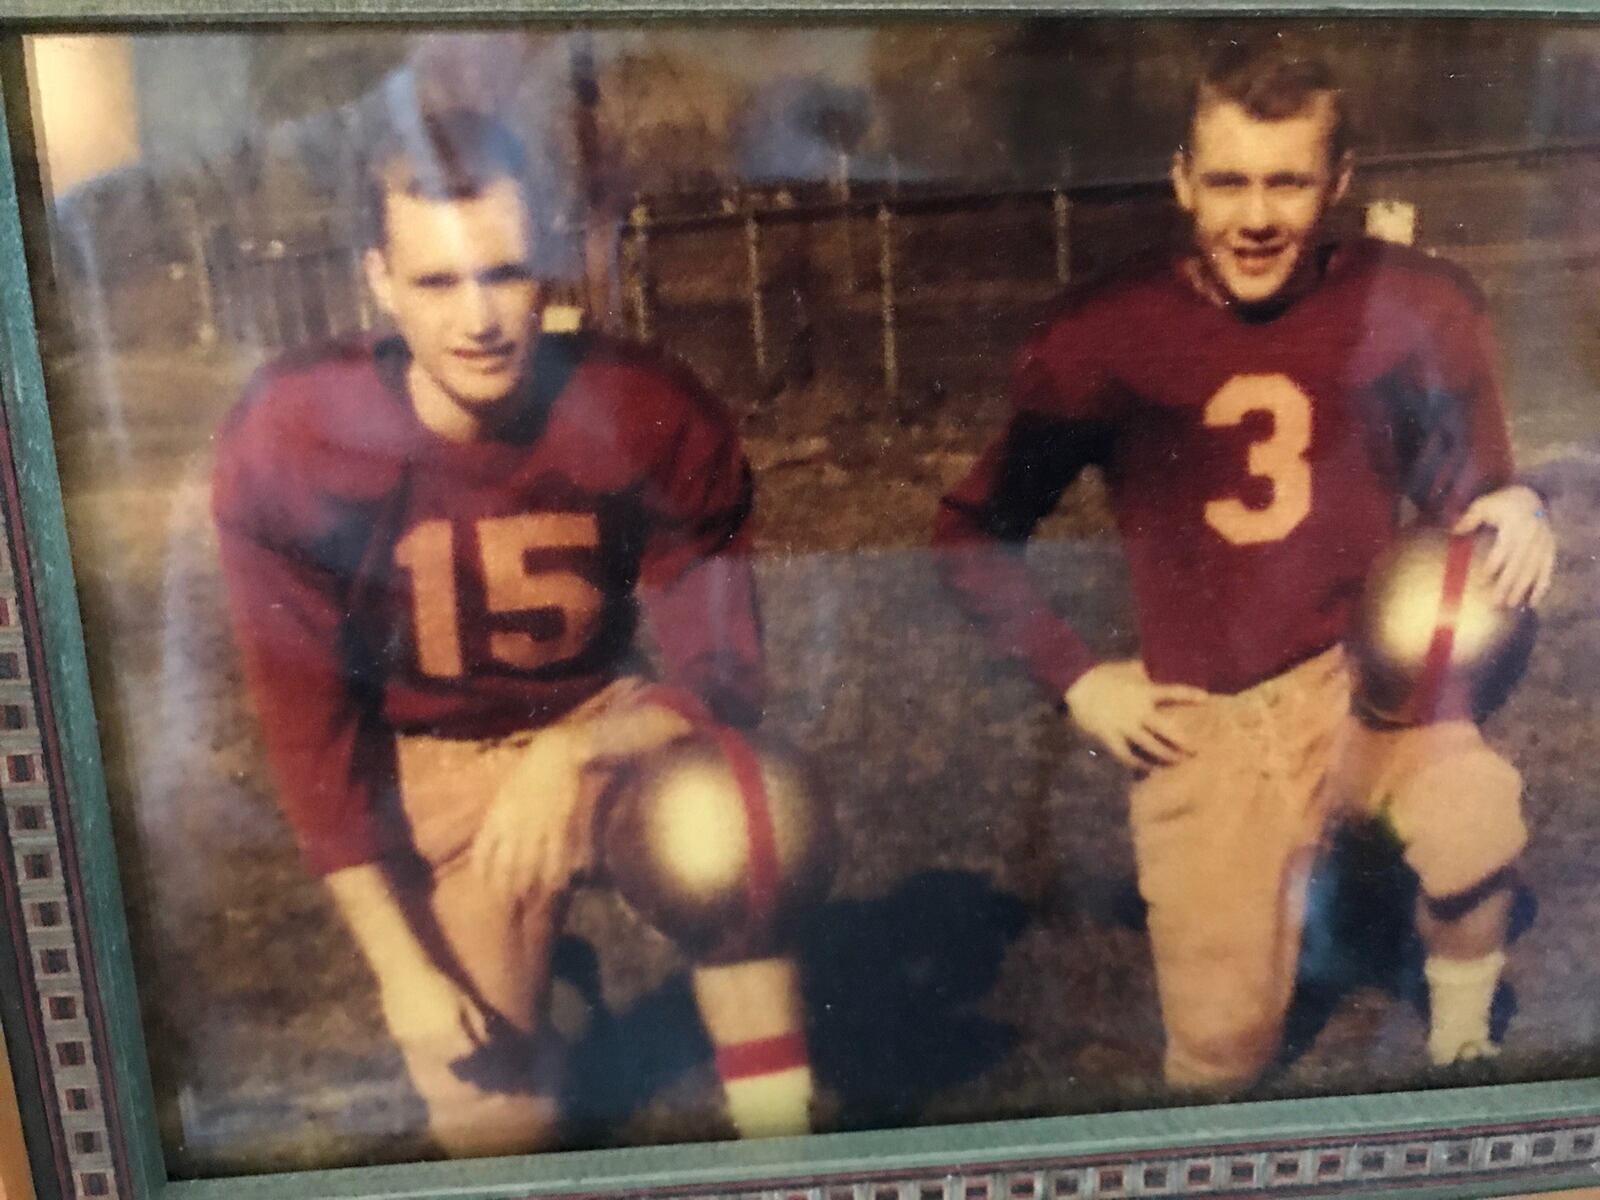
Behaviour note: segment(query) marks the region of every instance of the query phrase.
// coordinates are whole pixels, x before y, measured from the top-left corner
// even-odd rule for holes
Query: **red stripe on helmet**
[[[1456,631],[1475,546],[1473,535],[1459,535],[1452,538],[1447,548],[1438,616],[1416,685],[1405,708],[1404,720],[1413,723],[1431,718],[1436,712],[1453,654]]]
[[[720,748],[733,773],[744,809],[749,857],[746,884],[749,926],[755,930],[763,927],[776,909],[779,875],[775,833],[764,779],[758,757],[748,742],[730,728],[718,727],[713,732]]]

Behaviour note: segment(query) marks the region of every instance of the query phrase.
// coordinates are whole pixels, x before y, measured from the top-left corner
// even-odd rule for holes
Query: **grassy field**
[[[907,422],[820,385],[782,395],[750,427],[759,488],[759,563],[776,697],[769,724],[811,754],[842,817],[844,859],[832,898],[801,931],[817,1066],[849,1127],[957,1121],[1164,1103],[1153,979],[1136,901],[1119,772],[1082,752],[1025,682],[997,665],[938,589],[923,547],[937,496],[968,467],[997,413],[995,387],[946,396]],[[236,393],[245,365],[224,357],[128,353],[107,362],[57,364],[51,390],[140,981],[172,1171],[180,1175],[416,1157],[421,1108],[379,1023],[371,980],[319,888],[300,865],[273,804],[224,621],[206,503],[212,430]],[[1532,896],[1512,958],[1515,998],[1499,1071],[1509,1079],[1593,1072],[1600,1043],[1600,970],[1588,942],[1600,910],[1600,814],[1590,800],[1588,768],[1600,737],[1600,637],[1593,605],[1600,588],[1599,274],[1552,266],[1485,274],[1504,331],[1519,454],[1554,496],[1564,560],[1530,674],[1491,732],[1527,775]],[[577,1038],[570,1103],[577,1145],[722,1135],[716,1090],[676,954],[602,891],[578,895],[560,961]],[[1324,882],[1308,966],[1308,997],[1339,1000],[1331,1021],[1305,1006],[1298,1054],[1269,1088],[1276,1095],[1425,1084],[1417,969],[1402,926],[1404,876],[1346,855],[1343,888]],[[1092,483],[1065,504],[1032,551],[1040,571],[1098,649],[1132,646],[1123,574]]]

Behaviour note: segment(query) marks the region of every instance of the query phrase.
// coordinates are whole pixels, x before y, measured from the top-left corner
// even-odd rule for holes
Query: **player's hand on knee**
[[[1454,532],[1460,534],[1488,527],[1495,533],[1486,564],[1495,585],[1496,601],[1503,607],[1538,606],[1551,586],[1556,558],[1556,540],[1541,497],[1529,487],[1514,485],[1486,494],[1472,503],[1455,525]]]
[[[587,806],[583,803],[588,780],[577,752],[560,730],[553,729],[536,739],[515,769],[509,773],[489,807],[471,848],[469,866],[489,888],[505,896],[519,896],[535,891],[553,893],[562,890],[587,864],[591,835],[586,825]]]
[[[1133,768],[1174,764],[1195,752],[1173,710],[1204,701],[1209,695],[1202,689],[1182,684],[1159,684],[1151,681],[1142,662],[1136,659],[1107,662],[1090,669],[1069,688],[1064,698],[1074,723],[1122,764]]]
[[[386,1024],[392,1036],[403,1045],[428,1045],[444,1056],[452,1058],[469,1054],[486,1044],[490,1035],[490,1017],[483,1005],[464,988],[436,967],[429,964],[404,971],[392,971],[380,980],[380,1001]]]

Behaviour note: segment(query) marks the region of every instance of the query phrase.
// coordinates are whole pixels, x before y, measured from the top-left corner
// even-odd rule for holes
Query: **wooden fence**
[[[782,187],[699,197],[638,197],[618,224],[611,261],[615,310],[583,316],[688,358],[724,394],[758,404],[818,368],[819,358],[849,359],[851,387],[876,391],[880,405],[965,388],[992,325],[1012,329],[1063,283],[1183,235],[1164,177],[1153,173],[1074,187],[958,190],[900,184],[793,191]],[[185,259],[97,271],[93,255],[65,306],[86,339],[124,344],[231,344],[268,355],[374,327],[378,314],[365,288],[357,243],[337,213],[299,214],[270,230],[194,220],[181,238]],[[1581,205],[1600,172],[1600,142],[1564,142],[1380,158],[1362,165],[1362,197],[1340,217],[1355,226],[1369,206],[1380,232],[1442,248],[1530,236],[1581,240],[1600,231],[1600,214]],[[573,280],[553,286],[553,323],[573,324],[580,286]]]

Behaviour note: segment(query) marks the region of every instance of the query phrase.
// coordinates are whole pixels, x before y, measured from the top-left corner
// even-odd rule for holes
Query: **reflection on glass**
[[[1594,897],[1580,793],[1591,732],[1592,274],[1600,48],[1586,29],[1500,20],[1301,23],[1289,32],[1332,73],[1291,81],[1279,107],[1216,76],[1190,111],[1214,42],[1260,40],[1266,26],[1081,20],[883,26],[276,32],[31,38],[28,50],[53,273],[41,292],[42,343],[166,1150],[175,1175],[1094,1111],[1178,1102],[1590,1073],[1594,1033],[1583,934]],[[1496,567],[1443,552],[1422,572],[1449,602],[1421,617],[1399,702],[1352,719],[1348,641],[1367,569],[1411,516],[1447,525],[1469,510],[1509,537],[1508,600],[1541,594],[1556,527],[1563,558],[1526,671],[1480,712],[1457,691],[1456,616],[1493,610]]]

